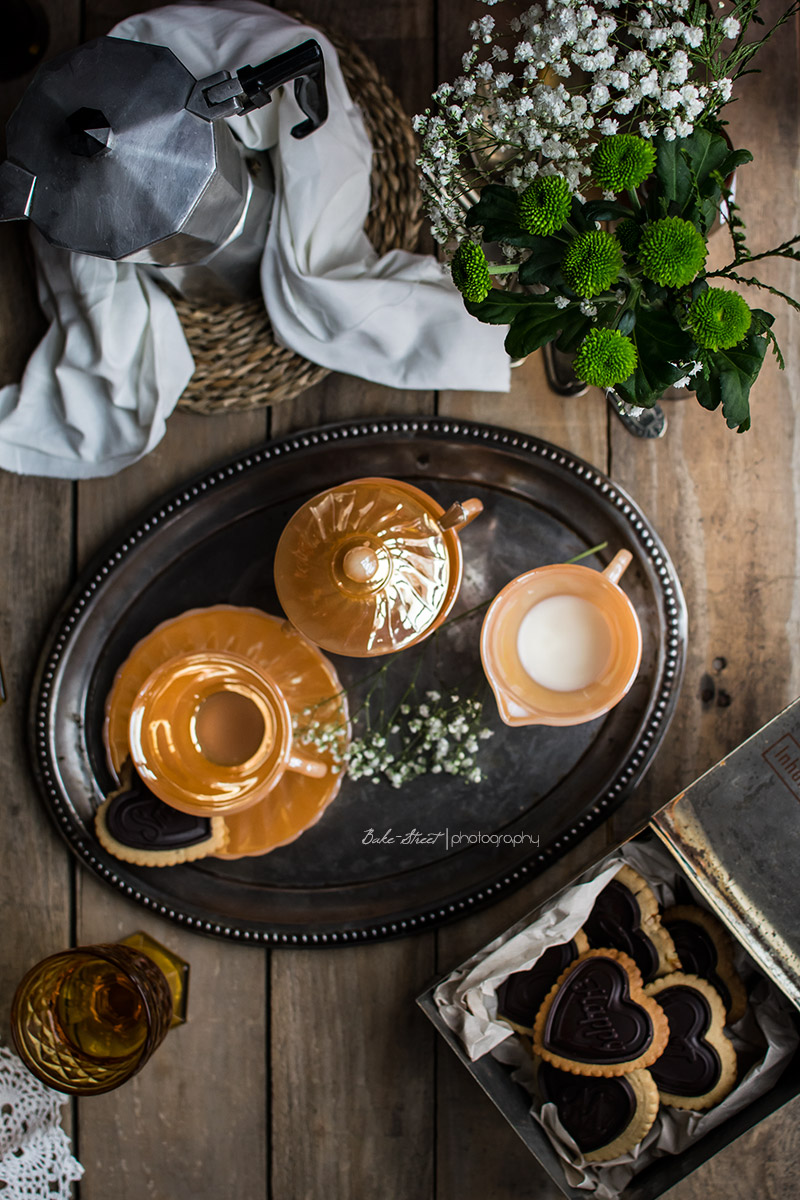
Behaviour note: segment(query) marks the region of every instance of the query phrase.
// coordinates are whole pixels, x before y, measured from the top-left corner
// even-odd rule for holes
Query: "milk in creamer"
[[[603,613],[591,602],[577,595],[560,594],[547,597],[533,605],[523,617],[517,633],[517,653],[523,669],[539,685],[552,691],[567,692],[583,689],[599,678],[607,667],[612,651],[611,632]]]

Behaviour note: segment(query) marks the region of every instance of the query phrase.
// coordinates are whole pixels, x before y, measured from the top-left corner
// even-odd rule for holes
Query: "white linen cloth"
[[[397,388],[508,391],[510,362],[503,348],[504,329],[471,319],[445,270],[432,258],[397,250],[379,258],[362,230],[370,199],[371,147],[359,112],[348,96],[335,51],[324,35],[252,0],[222,0],[216,3],[180,3],[127,19],[112,30],[113,36],[167,45],[196,77],[256,64],[314,36],[324,51],[330,114],[325,124],[304,140],[293,139],[289,131],[302,117],[289,84],[264,108],[228,121],[240,140],[252,149],[271,149],[276,181],[276,200],[260,272],[265,303],[278,339],[313,362]],[[140,268],[56,249],[34,233],[40,302],[52,324],[27,365],[21,384],[0,388],[0,467],[17,472],[78,479],[113,474],[148,452],[163,436],[166,420],[192,375],[193,363],[177,315],[169,299]]]

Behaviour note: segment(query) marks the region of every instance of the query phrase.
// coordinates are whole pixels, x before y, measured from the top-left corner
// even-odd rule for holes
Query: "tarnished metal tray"
[[[188,484],[147,513],[85,572],[46,641],[32,700],[32,738],[38,778],[47,807],[71,847],[88,868],[134,900],[201,932],[260,944],[326,946],[398,936],[433,926],[493,900],[543,869],[601,822],[635,787],[652,759],[674,712],[684,663],[687,617],[679,581],[659,538],[631,498],[596,469],[554,446],[497,427],[434,419],[359,422],[321,428],[268,444]],[[101,741],[104,701],[115,672],[136,642],[160,622],[189,609],[226,602],[279,612],[271,574],[275,544],[288,518],[309,496],[335,483],[362,476],[386,476],[412,481],[447,507],[454,500],[478,496],[486,510],[462,535],[466,571],[454,617],[486,601],[514,576],[539,564],[566,560],[605,540],[609,547],[589,563],[601,568],[624,545],[635,557],[622,582],[641,620],[644,646],[641,670],[632,690],[609,715],[578,728],[508,728],[499,723],[487,688],[486,714],[496,734],[481,750],[485,781],[475,786],[443,775],[426,776],[399,790],[348,779],[323,819],[294,843],[262,857],[159,869],[130,867],[105,853],[94,834],[93,812],[111,783]],[[419,670],[419,686],[473,687],[481,678],[478,643],[482,610],[449,624],[419,648],[394,656],[391,669],[398,681]],[[375,669],[375,661],[332,658],[340,677],[348,685]]]

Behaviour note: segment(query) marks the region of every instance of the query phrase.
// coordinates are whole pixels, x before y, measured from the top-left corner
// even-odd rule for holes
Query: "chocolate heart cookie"
[[[648,1070],[636,1070],[624,1076],[602,1077],[578,1076],[562,1071],[546,1062],[542,1062],[537,1073],[537,1084],[543,1101],[555,1104],[561,1124],[574,1140],[587,1162],[606,1162],[625,1154],[641,1142],[655,1122],[659,1103],[658,1090]]]
[[[669,932],[663,927],[660,917],[658,901],[646,880],[629,866],[623,866],[614,878],[599,895],[584,927],[590,945],[594,947],[615,947],[632,957],[645,981],[678,969],[682,966]]]
[[[512,974],[503,981],[497,990],[497,1017],[520,1033],[532,1036],[533,1024],[537,1012],[555,980],[572,961],[589,948],[585,935],[579,930],[570,942],[551,946],[530,967]]]
[[[203,858],[223,847],[227,839],[227,830],[223,817],[202,818],[183,813],[164,803],[150,792],[137,773],[125,765],[122,787],[108,795],[95,814],[95,827],[99,841],[108,852],[123,861],[148,866],[170,866]]]
[[[707,979],[719,994],[727,1011],[728,1023],[733,1024],[743,1016],[747,1005],[747,997],[744,985],[735,968],[733,958],[733,943],[720,922],[710,913],[694,905],[680,905],[665,911],[662,918],[664,926],[673,938],[683,971]]]
[[[664,1052],[651,1069],[663,1103],[684,1109],[703,1110],[714,1106],[731,1091],[736,1081],[737,1065],[735,1050],[724,1033],[725,1009],[717,992],[706,980],[679,971],[651,983],[646,989],[648,995],[657,999],[669,1022],[670,1036]]]
[[[534,1050],[553,1065],[575,1074],[612,1076],[624,1074],[652,1064],[666,1045],[669,1032],[667,1021],[659,1005],[643,992],[641,976],[633,960],[615,949],[592,949],[581,955],[563,972],[545,999],[536,1017],[533,1038]]]

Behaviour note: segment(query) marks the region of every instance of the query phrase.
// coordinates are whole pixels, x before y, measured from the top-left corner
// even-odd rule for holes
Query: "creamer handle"
[[[479,500],[475,498],[462,502],[456,502],[439,518],[437,523],[442,531],[450,529],[458,530],[462,529],[479,515],[483,510],[483,503]]]
[[[609,564],[602,573],[612,584],[617,584],[625,571],[631,562],[633,557],[630,551],[626,549],[620,549]]]

